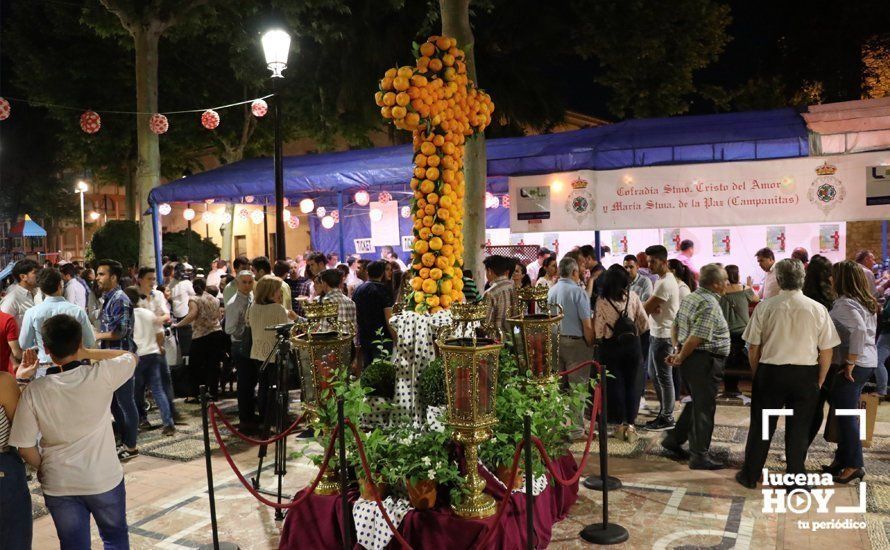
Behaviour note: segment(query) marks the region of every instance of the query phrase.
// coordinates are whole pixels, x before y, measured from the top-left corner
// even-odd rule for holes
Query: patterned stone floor
[[[890,405],[883,403],[879,411],[875,445],[866,452],[866,514],[763,514],[762,493],[739,486],[733,479],[735,469],[700,473],[661,455],[657,442],[660,433],[645,437],[633,445],[610,440],[610,473],[622,479],[625,488],[609,493],[610,520],[630,530],[630,540],[618,548],[695,549],[765,549],[769,548],[842,549],[890,549]],[[150,432],[144,436],[143,448],[148,452],[125,465],[132,548],[163,549],[196,548],[211,541],[204,463],[200,458],[201,440],[193,422],[177,438],[162,440]],[[221,539],[235,542],[243,549],[277,548],[279,526],[272,510],[256,502],[239,484],[219,452],[214,452],[213,461]],[[601,520],[601,494],[582,488],[579,499],[568,518],[554,527],[551,549],[591,547],[577,536],[584,526]],[[747,431],[748,407],[719,406],[713,449],[731,464],[738,463]],[[306,484],[316,470],[306,463],[291,462],[284,489],[291,494]],[[34,548],[59,548],[50,516],[36,518]],[[800,521],[821,522],[835,519],[865,521],[866,529],[829,529],[817,532],[799,527]],[[859,488],[843,487],[832,497],[831,506],[853,506],[859,502]],[[255,470],[257,462],[255,449],[236,447],[235,460],[246,474]],[[808,458],[809,469],[829,461],[830,445],[818,438]],[[781,468],[781,437],[776,437],[768,468]],[[585,473],[595,474],[597,460],[590,460]],[[35,489],[34,507],[42,507],[42,498]],[[272,474],[264,472],[264,486],[273,484]],[[295,450],[305,443],[289,439],[289,447]],[[94,526],[94,547],[102,547]]]

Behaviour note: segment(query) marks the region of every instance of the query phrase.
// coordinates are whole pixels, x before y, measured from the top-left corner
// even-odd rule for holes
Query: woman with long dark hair
[[[559,280],[558,271],[558,265],[555,257],[551,255],[544,259],[542,267],[539,270],[537,281],[537,285],[546,285],[547,287],[551,287]]]
[[[806,273],[802,291],[805,296],[818,302],[830,310],[837,296],[833,287],[832,280],[832,264],[827,258],[821,255],[814,255],[810,261],[806,268]]]
[[[594,337],[600,344],[600,360],[615,378],[607,385],[609,407],[608,416],[610,422],[617,425],[615,437],[631,442],[639,439],[634,426],[639,407],[643,377],[641,348],[639,335],[648,330],[648,318],[638,296],[630,290],[630,277],[621,264],[612,265],[602,276],[601,291],[594,316]]]
[[[835,348],[832,363],[832,371],[829,375],[830,392],[829,401],[833,409],[858,409],[862,388],[871,377],[877,365],[877,353],[875,341],[879,304],[872,294],[870,285],[860,265],[851,261],[843,261],[834,265],[832,271],[834,291],[838,294],[830,313],[841,339],[841,344]],[[839,438],[834,461],[823,470],[832,474],[836,483],[847,483],[865,476],[859,423],[854,416],[836,416]]]
[[[682,300],[686,296],[697,289],[697,283],[694,275],[689,268],[677,259],[670,259],[668,262],[669,268],[677,280],[680,291],[680,299]]]

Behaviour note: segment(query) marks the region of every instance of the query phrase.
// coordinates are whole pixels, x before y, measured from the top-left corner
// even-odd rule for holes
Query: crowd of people
[[[23,461],[35,467],[62,546],[88,547],[90,515],[107,545],[126,545],[125,491],[121,463],[139,456],[138,431],[156,429],[171,437],[182,420],[174,399],[197,403],[200,385],[216,400],[226,385],[236,382],[240,430],[255,434],[265,422],[269,369],[262,368],[276,346],[276,333],[266,328],[300,318],[307,300],[336,302],[338,319],[355,332],[355,372],[391,349],[389,321],[395,305],[405,299],[407,267],[388,246],[377,261],[315,252],[272,262],[265,256],[214,261],[207,273],[176,257],[163,258],[163,285],[152,267],[123,266],[115,260],[100,260],[90,267],[71,263],[41,266],[31,260],[18,261],[0,305],[0,492],[15,512],[0,514],[0,528],[10,549],[30,547],[30,500]],[[759,439],[764,408],[792,408],[795,416],[787,418],[788,473],[802,473],[807,450],[822,424],[825,402],[836,408],[855,408],[867,381],[874,379],[876,393],[886,396],[887,374],[884,364],[890,353],[890,279],[874,275],[875,256],[865,250],[852,260],[832,265],[825,257],[795,250],[792,258],[776,262],[772,250],[762,249],[755,254],[765,278],[755,291],[750,275],[743,283],[737,265],[693,265],[693,243],[683,242],[675,259],[659,244],[606,268],[592,245],[578,247],[557,260],[556,254],[543,248],[531,263],[493,254],[484,259],[485,280],[477,284],[469,270],[463,271],[465,301],[488,300],[489,321],[509,337],[518,289],[531,285],[547,286],[549,302],[562,306],[558,370],[565,371],[596,354],[614,377],[608,387],[613,436],[633,442],[639,429],[667,432],[661,446],[696,470],[724,467],[709,452],[720,382],[728,395],[739,395],[739,377],[753,376],[750,429],[743,467],[735,479],[753,488],[767,457],[770,442]],[[865,476],[855,418],[837,417],[840,439],[834,461],[824,468],[843,483]],[[654,418],[639,426],[636,418],[649,407],[644,398],[647,377],[655,391]],[[585,437],[584,409],[572,410],[573,438]],[[149,393],[162,422],[153,427],[146,416]],[[583,370],[571,373],[565,383],[584,382],[591,374]],[[676,402],[686,405],[675,420]]]
[[[803,473],[807,450],[822,426],[826,401],[833,409],[858,408],[863,389],[872,381],[875,393],[883,399],[888,391],[886,361],[890,353],[890,277],[874,275],[875,256],[866,250],[856,254],[855,261],[830,262],[827,258],[797,248],[790,258],[779,261],[768,247],[755,253],[764,278],[755,291],[751,275],[742,283],[738,266],[712,263],[696,269],[692,242],[684,241],[674,259],[662,245],[652,245],[639,254],[625,256],[622,263],[605,268],[592,245],[572,249],[557,263],[555,283],[547,279],[554,255],[546,250],[523,269],[507,258],[490,257],[485,260],[491,293],[502,279],[512,278],[514,285],[547,284],[549,302],[561,306],[564,316],[560,323],[559,370],[563,372],[595,355],[610,371],[608,416],[613,436],[634,442],[639,436],[636,429],[666,433],[660,444],[670,456],[689,460],[689,468],[713,470],[725,467],[709,453],[720,384],[728,396],[739,396],[739,377],[752,377],[751,417],[744,464],[735,480],[747,487],[754,487],[760,478],[778,418],[770,418],[767,441],[761,438],[763,410],[789,408],[794,414],[786,420],[787,473]],[[834,461],[822,468],[841,484],[865,476],[857,419],[837,415],[838,443]],[[651,381],[657,401],[653,419],[640,425],[636,420],[640,411],[651,410],[644,398],[646,378]],[[491,321],[506,329],[503,301],[494,296]],[[572,411],[575,437],[584,437],[584,410]],[[590,372],[574,372],[564,383],[586,381]],[[537,283],[519,274],[534,272],[537,267]],[[678,418],[674,411],[678,400],[684,407]]]

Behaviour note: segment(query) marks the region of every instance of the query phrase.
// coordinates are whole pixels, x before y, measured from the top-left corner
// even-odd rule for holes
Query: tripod
[[[275,434],[281,434],[287,427],[289,399],[288,386],[288,371],[287,362],[292,353],[290,338],[291,322],[265,329],[277,331],[277,340],[275,345],[259,368],[260,379],[268,380],[266,405],[261,426],[262,439],[267,439],[271,436],[273,424]],[[260,477],[268,445],[260,445],[258,452],[258,465],[255,477],[251,480],[255,490],[277,497],[278,504],[282,503],[283,478],[286,473],[286,436],[274,442],[274,473],[277,477],[277,491],[260,490]],[[283,509],[275,509],[275,520],[280,521],[284,519]],[[272,376],[264,375],[271,365],[273,371]],[[271,361],[274,355],[276,361]]]

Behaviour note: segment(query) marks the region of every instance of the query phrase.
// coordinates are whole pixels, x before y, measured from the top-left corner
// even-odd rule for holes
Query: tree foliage
[[[202,268],[209,273],[209,268],[212,261],[219,257],[220,249],[210,238],[202,238],[195,230],[186,229],[181,231],[164,233],[162,238],[163,244],[162,254],[168,256],[187,257],[190,263],[196,268]]]
[[[92,237],[86,259],[97,260],[109,258],[117,260],[125,266],[137,264],[139,255],[139,229],[136,222],[128,220],[109,220],[106,224],[97,230]]]

